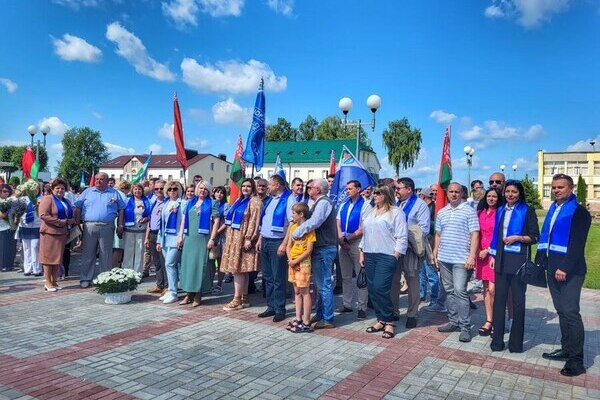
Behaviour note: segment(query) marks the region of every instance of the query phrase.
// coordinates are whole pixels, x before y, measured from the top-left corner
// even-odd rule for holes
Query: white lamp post
[[[51,130],[50,126],[44,124],[40,126],[40,131],[43,135],[43,146],[45,149],[46,145],[46,139],[47,135]],[[35,125],[30,125],[27,129],[28,132],[31,136],[31,146],[33,149],[34,143],[34,136],[36,135],[37,131],[37,126]],[[37,142],[36,151],[36,159],[40,158],[39,157],[39,151],[40,141],[38,138]]]
[[[504,173],[504,171],[506,167],[503,163],[502,165],[500,165],[501,172]]]
[[[468,169],[468,184],[470,187],[471,183],[471,178],[470,173],[472,165],[472,159],[475,152],[475,149],[470,146],[466,145],[463,150],[466,156],[467,165]]]
[[[375,129],[375,114],[378,109],[381,105],[381,98],[377,95],[373,94],[367,98],[367,107],[371,110],[372,114],[372,120],[368,123],[363,123],[360,119],[356,121],[349,121],[347,118],[348,112],[352,109],[353,105],[352,99],[348,97],[344,97],[339,100],[338,107],[344,113],[343,125],[345,130],[349,126],[353,127],[357,127],[356,148],[356,157],[360,159],[359,157],[360,141],[360,126],[371,126],[373,132]]]
[[[513,179],[516,179],[516,176],[517,164],[513,164],[512,166],[513,172]]]

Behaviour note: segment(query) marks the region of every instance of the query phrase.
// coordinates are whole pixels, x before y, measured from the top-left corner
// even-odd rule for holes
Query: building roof
[[[150,163],[149,168],[180,168],[182,167],[175,154],[156,154],[152,156]],[[142,155],[126,155],[120,156],[106,162],[99,167],[102,168],[123,168],[134,157],[142,163],[144,163],[148,157],[148,155],[144,154]],[[188,164],[192,165],[209,156],[217,157],[204,152],[203,154],[198,154],[188,160]]]
[[[265,146],[264,163],[275,163],[278,153],[282,163],[329,163],[331,150],[334,150],[336,159],[338,159],[342,151],[344,144],[350,151],[355,152],[357,142],[353,139],[338,139],[335,140],[288,141],[266,142]],[[360,150],[374,152],[371,147],[361,143]]]

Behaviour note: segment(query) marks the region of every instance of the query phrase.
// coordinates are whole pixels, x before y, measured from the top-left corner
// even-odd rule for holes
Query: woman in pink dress
[[[485,193],[484,199],[479,202],[477,210],[480,228],[479,252],[476,261],[476,279],[482,280],[483,284],[483,292],[486,317],[486,321],[479,331],[479,336],[489,336],[492,329],[492,319],[493,305],[495,290],[495,272],[490,266],[490,262],[489,249],[493,234],[495,223],[496,210],[501,205],[502,199],[501,193],[494,188],[490,188]]]

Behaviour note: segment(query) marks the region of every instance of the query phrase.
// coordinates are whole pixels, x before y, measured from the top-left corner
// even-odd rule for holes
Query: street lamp
[[[43,146],[45,149],[46,145],[46,139],[47,135],[51,130],[50,126],[44,124],[40,126],[40,131],[43,135]],[[33,149],[34,143],[34,136],[36,135],[37,131],[37,126],[35,125],[30,125],[27,129],[28,132],[31,136],[31,146]],[[40,141],[38,138],[37,142],[36,153],[36,159],[40,158],[39,157],[39,151]]]
[[[515,164],[512,165],[513,173],[513,179],[516,179],[516,175],[517,165]]]
[[[590,141],[590,145],[592,146],[592,151],[595,152],[595,147],[594,147],[596,142],[594,141]]]
[[[500,165],[501,172],[504,173],[504,171],[506,167],[503,163],[502,165]]]
[[[377,95],[373,94],[367,98],[367,107],[371,110],[372,114],[372,120],[368,123],[363,123],[360,119],[356,121],[349,121],[347,118],[348,112],[352,109],[353,105],[352,99],[348,97],[344,97],[340,99],[338,105],[339,109],[344,113],[343,125],[346,130],[348,126],[357,127],[356,146],[356,157],[359,158],[360,138],[360,130],[361,126],[370,126],[374,132],[376,122],[375,118],[375,114],[381,104],[381,98]]]
[[[475,149],[468,145],[463,148],[466,158],[468,169],[468,185],[471,185],[471,178],[470,173],[472,165],[472,159],[475,152]]]

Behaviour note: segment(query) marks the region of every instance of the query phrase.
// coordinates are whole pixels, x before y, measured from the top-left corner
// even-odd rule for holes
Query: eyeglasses
[[[495,184],[501,184],[504,182],[501,180],[489,180],[489,183],[490,185]]]
[[[164,188],[154,188],[154,191],[164,191]]]
[[[398,186],[394,189],[399,190],[404,189],[407,187],[405,186]]]
[[[173,191],[177,192],[178,190],[178,188],[170,188],[166,190],[169,192],[173,192]]]
[[[374,191],[373,194],[376,195],[380,195],[383,193],[380,191]]]

